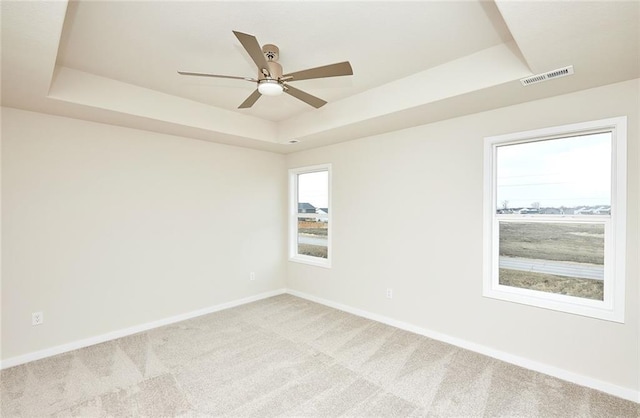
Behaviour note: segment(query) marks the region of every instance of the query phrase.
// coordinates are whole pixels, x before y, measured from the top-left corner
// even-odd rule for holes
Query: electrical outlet
[[[253,281],[255,280],[255,272],[250,272],[250,280]]]
[[[391,299],[393,298],[393,289],[391,288],[387,288],[386,291],[386,298]]]
[[[38,325],[42,324],[44,320],[43,313],[44,312],[36,312],[32,313],[32,325]]]

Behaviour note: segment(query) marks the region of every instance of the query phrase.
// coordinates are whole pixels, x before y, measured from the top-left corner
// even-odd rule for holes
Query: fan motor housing
[[[266,75],[261,72],[259,72],[258,76],[258,80],[271,79],[279,80],[282,76],[283,71],[282,67],[279,63],[272,61],[267,61],[268,70],[271,76],[267,77]]]

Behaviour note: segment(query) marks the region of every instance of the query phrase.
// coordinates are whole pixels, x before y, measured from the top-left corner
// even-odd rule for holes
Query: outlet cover
[[[32,313],[32,325],[38,325],[42,324],[44,320],[43,313],[44,312],[36,312]]]

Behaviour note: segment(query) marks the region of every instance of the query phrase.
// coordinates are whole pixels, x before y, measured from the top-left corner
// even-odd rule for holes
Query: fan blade
[[[283,75],[282,79],[289,81],[293,81],[340,76],[353,75],[353,71],[350,62],[344,62],[318,67],[287,74]]]
[[[205,73],[188,72],[182,71],[177,71],[179,75],[196,76],[209,77],[218,78],[235,79],[244,80],[252,82],[257,82],[258,80],[248,77],[230,76],[224,75],[220,75]]]
[[[270,76],[268,65],[264,55],[262,49],[257,40],[255,36],[235,31],[233,32],[250,56],[258,68],[260,73],[264,73],[265,70]]]
[[[252,107],[255,102],[261,97],[261,93],[256,89],[238,108],[240,109]]]
[[[327,102],[321,99],[303,91],[288,85],[286,85],[284,91],[288,94],[316,108],[319,108],[326,104]]]

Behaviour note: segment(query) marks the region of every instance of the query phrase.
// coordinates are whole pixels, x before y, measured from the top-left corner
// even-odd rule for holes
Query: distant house
[[[540,212],[539,209],[535,208],[524,208],[519,210],[519,214],[536,214]]]
[[[544,208],[540,209],[540,213],[543,214],[559,215],[564,213],[562,209],[558,208],[548,207],[550,208]]]
[[[316,213],[316,207],[315,207],[309,203],[304,202],[302,203],[298,203],[298,213]]]
[[[592,212],[595,214],[606,215],[610,215],[611,213],[611,208],[609,207],[599,207]]]
[[[315,212],[319,215],[328,215],[328,208],[317,208]],[[318,220],[320,222],[327,223],[328,221],[328,217],[321,216]]]
[[[593,214],[593,209],[591,209],[586,207],[582,207],[574,211],[574,214],[579,215],[577,214],[584,215],[588,215]]]

